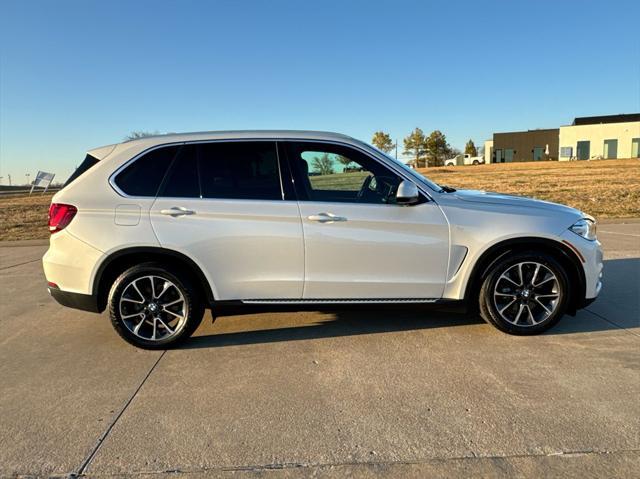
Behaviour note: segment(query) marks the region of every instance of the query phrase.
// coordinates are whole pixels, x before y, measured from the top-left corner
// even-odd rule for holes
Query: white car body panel
[[[304,227],[305,249],[306,249],[304,299],[328,298],[441,298],[447,271],[449,243],[449,226],[439,207],[433,202],[407,207],[388,205],[312,202],[300,202],[300,210]],[[319,222],[308,219],[321,213],[330,213],[347,220],[332,222]]]
[[[586,298],[595,298],[601,286],[602,255],[597,241],[587,241],[567,229],[584,214],[572,208],[525,198],[466,191],[447,193],[438,191],[368,145],[343,135],[320,132],[278,131],[238,131],[232,132],[210,132],[150,137],[91,150],[91,154],[101,161],[53,197],[53,203],[68,203],[78,206],[78,213],[66,229],[52,236],[49,250],[43,259],[47,279],[57,284],[62,291],[93,294],[98,269],[113,253],[136,247],[165,248],[184,254],[202,270],[216,299],[283,300],[341,299],[350,300],[425,298],[463,299],[475,264],[484,252],[502,241],[524,237],[545,239],[559,245],[568,242],[584,259],[581,263],[586,280]],[[336,142],[364,151],[407,180],[415,182],[429,202],[413,206],[283,201],[219,200],[128,197],[118,192],[108,181],[114,172],[140,154],[155,146],[190,142],[239,139],[307,140]],[[318,223],[307,218],[324,211],[348,218],[346,222]],[[172,207],[184,207],[196,211],[195,215],[176,218],[158,213]]]
[[[158,198],[151,208],[151,222],[161,247],[180,252],[202,264],[209,277],[214,296],[220,300],[272,298],[298,299],[302,297],[304,278],[304,248],[301,223],[297,203],[292,201],[219,200],[191,198]],[[159,213],[174,207],[185,207],[196,214],[174,217]]]

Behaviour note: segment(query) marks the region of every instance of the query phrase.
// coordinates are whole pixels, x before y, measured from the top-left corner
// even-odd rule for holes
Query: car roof
[[[126,141],[116,145],[109,145],[92,149],[87,152],[99,159],[105,156],[105,152],[113,150],[115,146],[137,147],[142,150],[159,145],[185,142],[215,140],[262,139],[294,139],[336,141],[340,141],[360,144],[361,142],[349,136],[340,133],[320,131],[292,130],[228,130],[226,131],[215,131],[172,133],[146,136]]]
[[[127,142],[143,141],[154,141],[160,144],[170,142],[179,142],[186,141],[226,139],[263,139],[293,138],[300,139],[328,139],[353,140],[353,138],[343,134],[332,132],[316,131],[294,130],[228,130],[226,131],[208,131],[200,132],[172,133],[148,136],[132,140],[127,140]]]

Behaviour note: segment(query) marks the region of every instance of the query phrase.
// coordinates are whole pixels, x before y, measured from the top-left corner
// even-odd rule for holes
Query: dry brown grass
[[[461,189],[475,189],[527,196],[565,204],[577,208],[598,218],[613,218],[640,217],[640,159],[628,159],[626,160],[602,160],[571,162],[536,162],[449,167],[421,169],[419,171],[437,183]]]
[[[48,193],[44,195],[38,193],[31,196],[23,195],[18,195],[4,196],[0,197],[0,240],[45,239],[49,237],[48,226],[48,210],[52,195]]]
[[[624,160],[606,160],[582,162],[550,162],[501,164],[432,168],[419,170],[437,183],[465,189],[476,189],[528,196],[566,204],[580,209],[599,218],[613,218],[640,217],[640,159]],[[47,220],[48,208],[52,194],[30,196],[0,197],[0,240],[43,239],[48,237]]]

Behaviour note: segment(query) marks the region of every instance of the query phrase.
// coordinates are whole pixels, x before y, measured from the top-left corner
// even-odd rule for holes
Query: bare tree
[[[333,164],[332,160],[330,159],[328,154],[324,153],[321,157],[314,157],[312,164],[312,167],[315,172],[321,175],[329,175],[334,173]]]
[[[160,134],[157,130],[152,132],[140,130],[136,131],[133,131],[124,137],[125,140],[133,140],[146,137],[153,136]]]

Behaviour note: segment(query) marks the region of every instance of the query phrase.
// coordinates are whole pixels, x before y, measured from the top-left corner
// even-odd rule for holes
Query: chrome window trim
[[[185,142],[170,142],[172,143],[159,144],[144,150],[128,160],[119,167],[109,176],[108,181],[109,184],[112,188],[119,196],[129,199],[151,199],[155,200],[157,198],[157,194],[154,196],[139,196],[129,195],[120,189],[115,182],[115,179],[117,175],[140,158],[148,153],[160,148],[172,146],[181,146],[185,144]]]
[[[317,143],[332,144],[355,149],[378,163],[391,170],[404,180],[410,181],[415,184],[418,188],[427,198],[427,200],[435,202],[432,195],[427,191],[424,185],[418,184],[403,171],[401,167],[391,164],[391,162],[385,158],[379,158],[377,155],[375,156],[369,151],[357,145],[350,143],[330,140],[314,139],[283,138],[279,141],[288,142],[298,142]],[[343,202],[347,204],[355,204],[357,203]],[[399,206],[397,205],[381,205],[384,206]]]
[[[247,138],[249,139],[227,139],[205,140],[174,142],[156,145],[141,152],[128,160],[109,176],[108,182],[118,195],[128,199],[156,199],[160,198],[167,199],[180,199],[184,200],[188,199],[242,201],[289,201],[285,199],[282,172],[277,144],[278,139]],[[179,146],[197,144],[227,142],[269,142],[273,143],[275,149],[277,162],[281,196],[281,200],[268,199],[270,200],[260,199],[234,198],[205,198],[201,195],[198,197],[173,197],[161,196],[157,194],[154,196],[137,196],[129,195],[120,189],[116,184],[115,179],[118,174],[143,156],[159,148],[174,146],[179,145]],[[199,171],[198,173],[198,179],[200,183]]]
[[[420,191],[426,196],[427,200],[436,203],[432,195],[424,185],[416,183],[413,178],[409,177],[403,169],[385,158],[373,154],[373,152],[351,143],[338,141],[321,139],[280,137],[276,138],[243,138],[221,139],[201,140],[174,142],[159,144],[151,147],[139,153],[124,163],[113,172],[109,177],[108,181],[110,185],[118,195],[128,199],[149,199],[166,198],[170,199],[173,197],[147,196],[133,196],[125,193],[115,184],[115,177],[123,170],[144,155],[160,148],[177,145],[198,144],[229,142],[250,142],[265,141],[272,142],[276,149],[276,156],[278,163],[282,200],[267,200],[232,198],[195,198],[206,200],[251,201],[291,201],[284,199],[284,190],[280,158],[277,146],[277,142],[299,142],[327,144],[331,144],[354,149],[367,156],[374,161],[380,163],[385,167],[391,170],[404,180],[413,182]],[[195,199],[182,197],[177,199]]]

